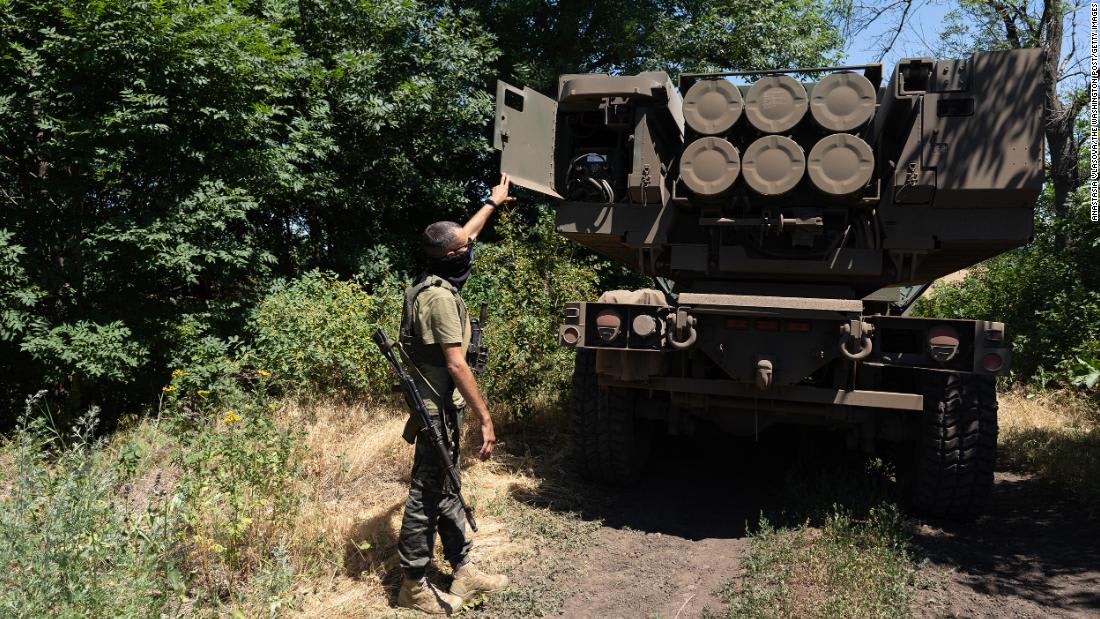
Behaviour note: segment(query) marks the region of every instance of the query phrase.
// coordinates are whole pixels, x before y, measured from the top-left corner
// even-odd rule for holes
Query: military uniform
[[[449,441],[456,468],[458,463],[459,441],[465,410],[465,402],[447,370],[441,344],[460,344],[464,355],[470,343],[471,327],[466,306],[455,287],[437,275],[422,276],[407,289],[401,328],[402,346],[414,368],[412,374],[434,424]],[[441,538],[446,558],[456,570],[466,562],[471,544],[465,533],[465,517],[455,490],[446,481],[445,468],[430,441],[421,438],[416,440],[409,495],[406,504],[398,544],[400,564],[408,578],[419,579],[430,562],[437,528]],[[419,418],[413,415],[405,426],[405,439],[412,442],[420,428]]]

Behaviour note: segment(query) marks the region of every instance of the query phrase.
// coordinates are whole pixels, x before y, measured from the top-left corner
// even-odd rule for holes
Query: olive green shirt
[[[418,344],[427,345],[460,344],[464,356],[469,345],[471,329],[465,305],[460,296],[440,286],[430,286],[419,293],[413,303],[412,314],[414,323],[412,333],[417,336]],[[417,360],[416,368],[420,372],[412,372],[417,387],[430,413],[437,414],[448,400],[457,408],[465,405],[465,401],[456,387],[443,361],[442,348],[438,357],[431,355],[431,360]]]

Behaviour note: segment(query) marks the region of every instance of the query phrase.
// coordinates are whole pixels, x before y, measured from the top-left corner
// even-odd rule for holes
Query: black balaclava
[[[457,289],[461,289],[471,273],[474,250],[474,241],[470,240],[467,251],[450,256],[438,258],[428,258],[427,272],[440,277],[446,280]]]

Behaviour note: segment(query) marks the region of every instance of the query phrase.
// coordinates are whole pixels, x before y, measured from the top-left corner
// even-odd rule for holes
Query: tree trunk
[[[1054,192],[1053,210],[1058,218],[1068,217],[1071,196],[1079,184],[1077,146],[1074,134],[1075,119],[1081,107],[1075,102],[1067,105],[1062,102],[1058,92],[1058,85],[1061,75],[1060,67],[1062,52],[1064,9],[1059,0],[1046,0],[1043,12],[1044,24],[1040,25],[1046,32],[1044,43],[1046,57],[1043,73],[1045,94],[1045,108],[1044,113],[1045,133],[1050,161],[1050,178]],[[1061,250],[1067,247],[1069,241],[1058,225],[1055,240],[1055,248]]]

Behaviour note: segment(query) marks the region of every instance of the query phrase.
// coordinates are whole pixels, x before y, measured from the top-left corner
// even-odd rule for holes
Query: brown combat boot
[[[454,574],[454,579],[450,587],[450,593],[459,596],[465,600],[478,593],[494,593],[504,590],[509,584],[508,576],[487,574],[481,571],[469,561],[460,567]]]
[[[416,580],[405,578],[402,583],[397,602],[398,606],[418,610],[427,614],[450,615],[458,611],[464,603],[463,598],[440,590],[425,579]]]

